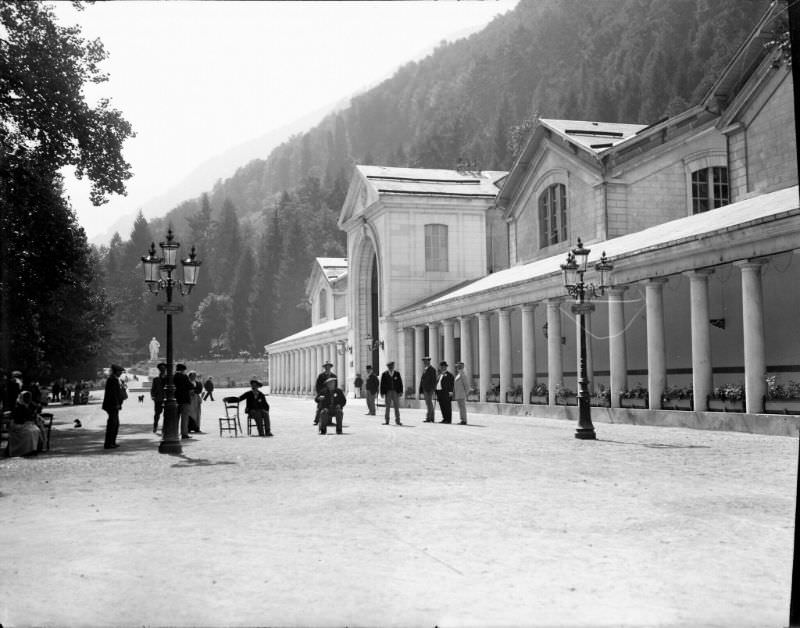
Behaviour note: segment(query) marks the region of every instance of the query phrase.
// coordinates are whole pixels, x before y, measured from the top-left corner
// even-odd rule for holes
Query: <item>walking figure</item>
[[[389,425],[390,410],[394,405],[395,421],[396,425],[401,425],[399,410],[399,400],[403,392],[403,383],[400,374],[394,370],[395,363],[391,361],[387,363],[387,370],[382,373],[380,384],[380,394],[385,397],[385,424]]]

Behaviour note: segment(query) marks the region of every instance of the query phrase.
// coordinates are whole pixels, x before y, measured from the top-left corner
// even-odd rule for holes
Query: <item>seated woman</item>
[[[9,428],[8,456],[26,456],[35,455],[45,447],[45,435],[44,426],[38,416],[38,407],[33,403],[30,391],[22,391],[12,412],[12,422]]]
[[[260,436],[272,437],[269,412],[269,405],[264,394],[258,389],[263,385],[257,379],[250,380],[251,390],[239,396],[239,400],[246,400],[245,410],[248,416],[253,417],[256,421],[257,428]]]
[[[337,387],[337,378],[331,377],[325,381],[325,387],[315,400],[318,404],[320,408],[319,434],[324,435],[327,431],[327,426],[335,416],[336,421],[336,434],[342,434],[343,418],[342,409],[346,403],[346,398],[342,390]]]

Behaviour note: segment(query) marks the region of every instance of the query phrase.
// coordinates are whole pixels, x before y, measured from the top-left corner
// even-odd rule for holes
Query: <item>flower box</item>
[[[507,392],[505,396],[505,402],[511,404],[523,404],[522,392]]]
[[[492,390],[488,391],[487,390],[486,400],[487,402],[494,403],[499,403],[499,392]]]
[[[745,403],[744,399],[736,400],[726,400],[715,398],[708,398],[708,411],[723,412],[745,412]]]
[[[765,400],[764,405],[764,412],[770,414],[777,414],[800,415],[800,399],[795,398],[793,399],[773,399]]]
[[[619,401],[620,403],[620,407],[626,408],[647,409],[649,406],[649,401],[647,397],[626,397],[622,394]]]
[[[533,405],[549,405],[549,399],[548,395],[536,395],[531,392],[529,403]]]
[[[662,409],[669,410],[677,410],[690,411],[694,410],[694,406],[693,397],[687,398],[662,398],[661,405]]]
[[[578,406],[578,399],[576,395],[567,395],[565,396],[556,396],[556,405],[571,406]]]
[[[591,396],[590,399],[590,406],[595,407],[610,407],[610,399],[606,397]]]

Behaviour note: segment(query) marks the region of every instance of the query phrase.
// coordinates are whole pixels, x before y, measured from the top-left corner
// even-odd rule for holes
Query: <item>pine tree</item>
[[[237,352],[245,350],[252,352],[254,344],[252,330],[252,304],[255,294],[254,286],[256,271],[253,253],[250,246],[245,246],[237,266],[233,281],[231,293],[231,313],[232,323],[230,335],[230,347],[232,351]]]

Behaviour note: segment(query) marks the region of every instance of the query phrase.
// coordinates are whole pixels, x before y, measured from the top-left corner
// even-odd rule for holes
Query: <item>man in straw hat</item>
[[[453,384],[453,399],[458,406],[460,417],[460,425],[467,425],[467,418],[466,401],[469,390],[469,385],[466,374],[464,371],[464,362],[457,362],[455,365],[456,373]]]
[[[258,389],[263,385],[259,380],[254,378],[250,380],[251,389],[239,396],[239,401],[246,400],[245,411],[248,416],[255,419],[259,435],[263,437],[272,437],[269,412],[270,407],[263,392]]]
[[[333,416],[336,420],[336,434],[342,434],[343,413],[342,409],[346,403],[346,398],[342,390],[337,387],[337,377],[329,377],[325,383],[325,387],[321,393],[315,398],[320,409],[319,434],[324,435],[327,433],[327,426],[332,420]]]
[[[395,363],[391,361],[386,364],[387,370],[382,373],[380,383],[380,394],[385,397],[385,424],[389,425],[390,411],[391,407],[394,406],[395,418],[395,423],[402,426],[399,413],[399,400],[403,392],[403,384],[401,376],[395,369]]]
[[[333,364],[329,361],[327,359],[323,365],[323,371],[317,376],[315,387],[315,392],[316,396],[320,395],[326,386],[325,382],[332,377],[337,378],[336,374],[331,371]],[[318,403],[315,416],[314,423],[316,426],[319,422],[321,408]]]

